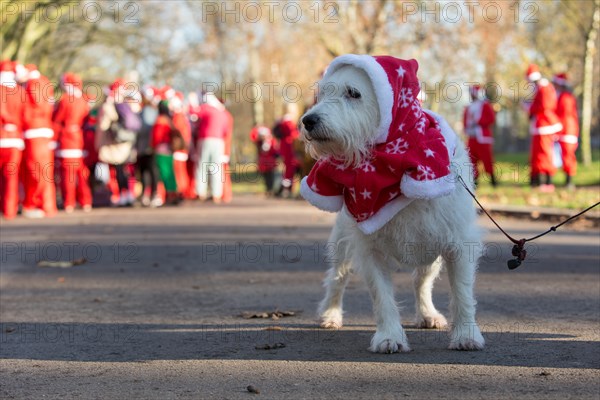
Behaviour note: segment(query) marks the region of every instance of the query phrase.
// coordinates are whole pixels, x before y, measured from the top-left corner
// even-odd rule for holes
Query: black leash
[[[507,262],[509,270],[513,270],[519,267],[526,257],[527,252],[524,248],[525,243],[535,240],[551,232],[555,232],[558,228],[594,208],[600,204],[600,202],[598,202],[575,215],[572,216],[557,225],[550,227],[547,231],[530,238],[525,238],[518,240],[515,239],[506,232],[494,219],[482,205],[478,200],[475,195],[468,187],[460,175],[458,179],[462,185],[475,201],[481,209],[496,226],[514,245],[512,249],[512,255],[516,257],[516,258]]]

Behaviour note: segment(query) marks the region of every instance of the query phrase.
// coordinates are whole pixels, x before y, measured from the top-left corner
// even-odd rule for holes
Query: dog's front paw
[[[370,351],[376,353],[384,353],[389,354],[399,352],[410,352],[411,350],[407,340],[406,336],[402,330],[400,333],[393,335],[384,333],[377,331],[371,341],[371,345],[369,348]]]
[[[453,326],[451,333],[451,337],[449,349],[458,350],[482,350],[485,346],[485,341],[476,323],[464,323]]]
[[[430,316],[423,316],[417,315],[416,324],[417,328],[426,329],[443,329],[447,328],[448,323],[445,317],[441,314],[435,314]]]
[[[330,309],[321,313],[320,318],[320,327],[327,329],[340,329],[343,324],[343,313],[341,309]]]

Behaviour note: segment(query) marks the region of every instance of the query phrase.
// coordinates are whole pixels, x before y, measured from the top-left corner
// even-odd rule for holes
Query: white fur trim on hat
[[[344,204],[344,199],[342,195],[334,196],[324,196],[320,195],[312,190],[309,186],[307,181],[307,177],[304,177],[301,182],[300,192],[303,198],[308,201],[313,205],[318,208],[324,211],[333,212],[339,212]]]
[[[542,76],[540,72],[538,71],[534,71],[527,76],[528,80],[532,81],[536,81],[540,79],[541,79]]]
[[[394,96],[393,89],[389,81],[387,73],[374,57],[366,55],[361,55],[349,54],[335,58],[327,69],[325,77],[332,73],[344,65],[350,65],[361,69],[365,71],[369,77],[373,86],[379,106],[380,112],[380,122],[374,142],[375,144],[384,143],[387,139],[392,121],[392,110],[394,102]]]
[[[12,88],[16,87],[15,74],[14,72],[10,71],[2,71],[4,72],[0,72],[0,85],[6,86]]]
[[[408,198],[404,196],[400,196],[395,199],[387,203],[371,217],[357,224],[358,228],[365,234],[369,235],[380,229],[386,224],[400,211],[409,205],[414,199]]]

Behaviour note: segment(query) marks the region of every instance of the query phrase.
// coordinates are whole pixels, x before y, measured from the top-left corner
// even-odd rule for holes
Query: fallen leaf
[[[247,319],[259,318],[263,319],[270,318],[274,320],[285,317],[296,316],[297,314],[302,312],[302,310],[298,311],[282,311],[277,310],[270,312],[244,312],[238,316]]]
[[[65,277],[60,277],[56,280],[58,281],[56,282],[63,283],[66,281]]]
[[[248,387],[247,385],[247,391],[251,393],[258,394],[260,394],[260,390],[254,386],[253,385],[249,385]]]
[[[273,344],[268,344],[260,345],[255,346],[255,349],[260,350],[268,350],[284,348],[287,346],[283,343],[275,343]]]

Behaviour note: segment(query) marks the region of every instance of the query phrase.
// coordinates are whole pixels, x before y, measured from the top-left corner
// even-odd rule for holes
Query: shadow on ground
[[[547,333],[486,331],[483,326],[488,348],[480,352],[466,352],[446,350],[448,339],[446,331],[407,328],[407,334],[414,350],[410,353],[386,355],[372,354],[366,350],[373,328],[356,324],[339,330],[324,330],[309,324],[277,324],[273,321],[265,324],[236,323],[228,324],[183,324],[173,325],[151,324],[98,324],[2,322],[0,357],[6,359],[21,359],[96,362],[141,362],[155,360],[265,360],[367,362],[432,364],[458,364],[555,368],[600,368],[600,350],[596,342],[575,340],[573,335]],[[285,347],[272,350],[260,349],[266,344],[284,343]],[[590,352],[597,354],[590,358]]]

